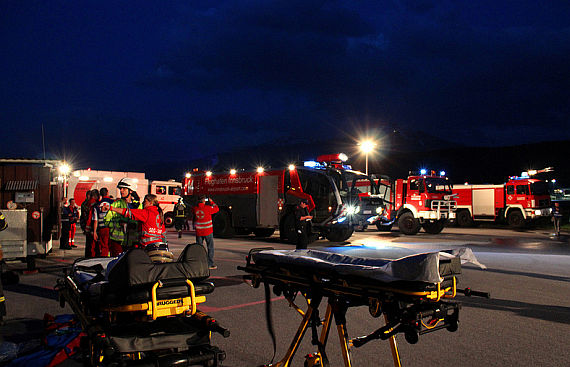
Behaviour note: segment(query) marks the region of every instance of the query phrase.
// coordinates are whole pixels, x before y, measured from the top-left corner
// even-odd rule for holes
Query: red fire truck
[[[379,195],[387,204],[386,210],[375,223],[378,229],[384,231],[390,231],[393,224],[397,221],[400,232],[409,235],[417,234],[422,227],[429,234],[436,234],[441,232],[448,220],[456,218],[454,212],[456,204],[452,197],[452,186],[442,170],[439,176],[433,171],[422,169],[419,174],[410,172],[408,179],[398,179],[394,181],[385,176],[376,179]]]
[[[492,185],[473,185],[467,184],[454,186],[453,192],[456,196],[457,205],[456,220],[458,225],[464,227],[472,225],[474,220],[489,221],[506,221],[511,227],[518,228],[524,227],[529,221],[551,216],[550,197],[547,183],[541,180],[531,178],[527,173],[523,173],[522,177],[510,177],[506,184]],[[546,170],[530,171],[530,173],[547,172]]]
[[[356,226],[363,220],[361,215],[376,216],[378,204],[382,202],[364,192],[375,189],[373,181],[363,173],[353,170],[343,162],[348,158],[343,153],[319,156],[316,161],[307,161],[302,165],[291,165],[285,169],[264,171],[261,167],[254,171],[239,171],[233,170],[228,173],[216,173],[196,171],[186,176],[183,186],[186,201],[194,205],[199,195],[210,197],[220,208],[220,212],[213,217],[214,235],[221,237],[230,237],[234,234],[248,234],[253,232],[256,236],[263,237],[271,236],[278,227],[281,238],[296,243],[294,209],[301,199],[307,199],[309,203],[309,210],[313,216],[312,225],[312,233],[333,241],[345,241],[351,236]]]

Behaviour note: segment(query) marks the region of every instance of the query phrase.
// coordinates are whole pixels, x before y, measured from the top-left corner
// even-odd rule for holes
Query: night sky
[[[42,127],[43,123],[47,156],[68,159],[79,168],[128,170],[138,162],[154,163],[185,160],[252,145],[287,141],[302,142],[312,136],[331,132],[356,138],[367,131],[421,130],[454,143],[475,146],[498,146],[545,141],[570,139],[570,1],[445,1],[318,1],[300,0],[270,1],[111,1],[5,0],[0,3],[1,78],[0,119],[1,130],[0,157],[42,158]]]

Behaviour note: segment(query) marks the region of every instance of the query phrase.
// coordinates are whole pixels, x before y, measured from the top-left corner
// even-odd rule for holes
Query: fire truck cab
[[[419,174],[410,172],[408,179],[398,179],[394,181],[385,176],[376,180],[379,195],[387,204],[387,209],[375,224],[379,230],[391,230],[392,225],[397,221],[400,232],[409,235],[417,234],[422,227],[429,234],[436,234],[442,231],[448,221],[455,218],[454,212],[456,204],[452,196],[452,185],[443,171],[438,175],[433,171],[421,170]]]
[[[494,185],[456,185],[453,190],[457,197],[457,224],[463,227],[472,226],[474,220],[489,221],[502,221],[514,228],[521,228],[531,221],[551,215],[551,207],[549,190],[547,182],[527,177],[510,177],[506,184]]]
[[[370,178],[360,172],[354,171],[343,162],[348,158],[343,153],[319,156],[316,161],[308,161],[301,165],[291,165],[285,169],[266,171],[261,168],[249,172],[232,170],[228,173],[216,173],[196,171],[187,175],[183,186],[186,201],[194,205],[201,194],[210,197],[220,208],[220,212],[213,217],[214,235],[221,237],[230,237],[235,234],[248,234],[253,232],[256,236],[263,237],[271,236],[278,227],[281,238],[293,243],[297,241],[294,210],[303,198],[309,201],[309,212],[313,217],[311,225],[312,239],[324,237],[331,241],[346,241],[352,234],[357,224],[362,220],[358,215],[370,212],[375,214],[376,209],[370,207],[372,200],[368,198],[367,192],[374,189],[374,185]]]

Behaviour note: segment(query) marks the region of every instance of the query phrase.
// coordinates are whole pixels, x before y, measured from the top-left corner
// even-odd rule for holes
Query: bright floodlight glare
[[[338,156],[338,157],[341,161],[346,162],[348,160],[348,156],[344,153],[340,153]]]
[[[421,175],[425,175],[427,172],[427,170],[425,169],[421,169],[420,172]]]
[[[191,173],[186,173],[185,176],[187,178],[191,178]]]
[[[295,169],[295,165],[292,164],[291,163],[288,167],[290,171],[291,171]]]
[[[230,172],[231,175],[235,175],[237,173],[236,169],[231,169]]]
[[[260,166],[260,167],[257,168],[257,172],[259,173],[263,173],[264,172],[264,168]]]
[[[440,170],[440,176],[445,176],[446,172],[442,170],[441,172]]]
[[[368,140],[367,141],[363,141],[360,145],[360,147],[361,151],[365,153],[369,153],[374,150],[374,148],[376,145],[377,144],[372,141]]]
[[[211,171],[207,171],[206,174],[207,177],[209,177],[213,174],[212,173]]]
[[[59,170],[61,174],[66,175],[71,171],[71,169],[69,165],[65,163],[63,163],[63,164],[59,166]]]

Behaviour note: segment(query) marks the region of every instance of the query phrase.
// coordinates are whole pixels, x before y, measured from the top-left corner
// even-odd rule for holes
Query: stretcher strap
[[[265,281],[264,280],[265,298],[265,304],[266,318],[268,331],[271,337],[273,345],[273,355],[270,364],[274,364],[273,363],[276,353],[276,339],[272,319],[271,310],[270,289],[269,282]]]

